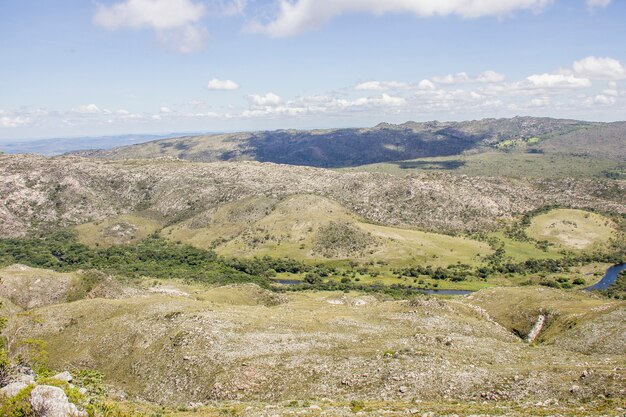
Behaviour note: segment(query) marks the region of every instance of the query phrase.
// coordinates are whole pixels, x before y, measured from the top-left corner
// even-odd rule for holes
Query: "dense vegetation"
[[[188,245],[173,243],[153,235],[137,244],[116,246],[105,248],[92,248],[77,242],[74,233],[63,229],[45,237],[0,240],[0,265],[4,266],[15,263],[20,263],[34,267],[53,269],[59,271],[66,271],[95,269],[109,274],[133,278],[145,276],[157,278],[175,278],[210,284],[253,282],[263,286],[268,286],[268,279],[233,268],[211,251],[195,248]]]
[[[375,238],[369,233],[364,232],[348,222],[336,221],[331,221],[330,223],[320,228],[317,237],[314,248],[316,252],[327,258],[338,257],[346,257],[361,256],[365,255],[367,250],[375,246],[377,242]]]
[[[583,280],[543,278],[549,274],[569,274],[571,268],[596,262],[609,263],[624,263],[624,242],[614,240],[611,246],[601,251],[582,253],[564,253],[561,258],[531,259],[515,262],[507,256],[498,238],[484,238],[495,249],[493,254],[483,258],[481,263],[473,265],[458,262],[444,267],[427,264],[416,264],[401,268],[386,269],[383,263],[370,262],[365,264],[349,261],[334,265],[321,263],[311,264],[285,257],[279,258],[270,257],[236,258],[219,257],[215,252],[164,239],[156,232],[138,243],[106,247],[92,247],[79,243],[74,232],[69,229],[62,229],[46,235],[26,238],[0,240],[0,267],[16,263],[59,271],[84,270],[83,284],[71,298],[80,299],[107,274],[131,279],[145,277],[160,279],[176,279],[207,284],[256,283],[267,289],[278,274],[288,274],[302,283],[288,288],[273,288],[278,291],[310,289],[347,291],[352,290],[384,292],[400,297],[427,287],[424,280],[459,282],[470,280],[485,281],[500,275],[539,276],[542,280],[533,283],[558,288],[570,288],[584,284]],[[325,243],[328,248],[334,248],[337,241],[355,241],[354,234],[340,223],[331,222]],[[386,270],[400,281],[383,284],[376,278]],[[522,227],[516,227],[517,233],[511,235],[526,240]],[[370,235],[365,234],[356,238],[373,239]],[[431,281],[434,288],[440,285]],[[526,217],[520,224],[527,224]]]

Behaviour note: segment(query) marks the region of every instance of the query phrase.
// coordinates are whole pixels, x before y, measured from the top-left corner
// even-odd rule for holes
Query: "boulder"
[[[36,383],[35,382],[35,378],[33,376],[29,375],[20,374],[12,378],[12,382],[21,382],[27,384],[27,385]]]
[[[0,397],[6,397],[10,398],[16,396],[22,389],[27,388],[29,384],[26,383],[21,381],[17,381],[9,384],[0,389]]]
[[[79,411],[75,405],[70,403],[64,391],[57,387],[45,385],[36,386],[31,393],[30,402],[34,412],[38,415],[45,417],[73,417],[86,416],[86,413]]]
[[[73,378],[69,371],[65,371],[63,372],[62,372],[53,376],[52,378],[58,380],[70,383],[73,379]]]

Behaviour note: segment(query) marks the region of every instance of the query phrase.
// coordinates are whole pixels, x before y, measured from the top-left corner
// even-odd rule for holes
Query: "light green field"
[[[544,251],[538,248],[533,242],[519,241],[508,238],[503,232],[495,232],[490,234],[490,236],[495,237],[504,244],[505,255],[510,258],[515,262],[522,262],[528,259],[557,259],[563,256],[554,248],[549,248],[548,251]]]
[[[415,172],[424,171],[446,171],[456,174],[476,176],[500,176],[517,178],[530,177],[528,178],[596,177],[605,178],[605,172],[624,169],[624,161],[597,157],[577,156],[562,154],[535,154],[516,151],[507,152],[491,150],[475,154],[440,157],[426,158],[388,163],[382,163],[366,165],[344,169],[350,171],[362,171],[387,173],[395,175],[408,175]]]
[[[562,248],[582,250],[597,246],[607,242],[615,233],[615,229],[611,220],[603,216],[585,211],[581,210],[565,209],[556,209],[549,212],[550,213],[541,214],[533,218],[531,225],[526,229],[529,236],[538,240],[546,240]]]
[[[381,249],[373,254],[371,259],[378,260],[387,260],[391,265],[416,264],[448,265],[457,262],[475,265],[479,256],[485,256],[493,252],[487,244],[461,237],[454,237],[440,234],[361,223],[358,223],[359,227],[377,237],[381,238],[385,243]]]
[[[202,222],[197,218],[163,229],[163,235],[168,238],[204,248],[212,247],[221,255],[238,257],[263,256],[282,257],[287,256],[300,260],[331,260],[347,259],[340,257],[325,257],[316,250],[316,244],[321,228],[333,222],[342,221],[371,236],[372,244],[365,252],[349,257],[360,261],[375,261],[383,260],[393,266],[399,266],[418,263],[442,266],[457,262],[475,264],[479,256],[485,256],[492,252],[487,244],[464,238],[420,231],[375,225],[363,222],[360,218],[333,201],[320,197],[308,195],[296,195],[279,202],[263,198],[225,205],[213,213],[200,215],[206,219]]]
[[[157,221],[136,215],[131,214],[109,217],[101,221],[87,223],[74,227],[78,234],[78,240],[82,243],[91,246],[100,246],[105,247],[114,245],[134,243],[144,239],[150,234],[162,228],[162,225]]]

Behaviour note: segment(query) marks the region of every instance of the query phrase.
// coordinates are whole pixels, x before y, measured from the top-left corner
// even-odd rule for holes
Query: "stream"
[[[588,287],[584,289],[588,291],[597,290],[605,290],[609,288],[617,279],[619,272],[626,269],[626,263],[618,264],[611,267],[606,270],[605,274],[601,280],[597,283]]]

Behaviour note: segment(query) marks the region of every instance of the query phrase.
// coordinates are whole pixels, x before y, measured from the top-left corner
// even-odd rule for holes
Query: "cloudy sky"
[[[116,134],[358,126],[413,120],[455,120],[522,115],[561,117],[606,121],[626,120],[626,0],[93,0],[0,0],[0,139],[4,141],[62,136],[94,136]]]

